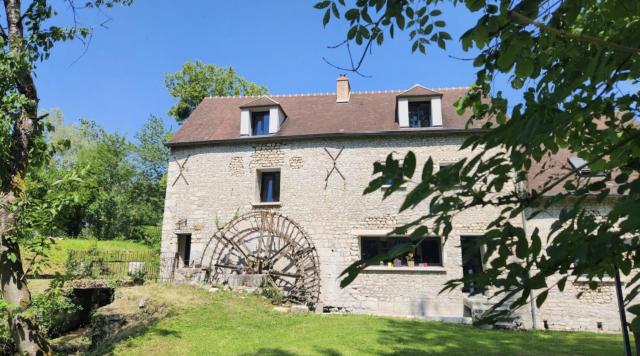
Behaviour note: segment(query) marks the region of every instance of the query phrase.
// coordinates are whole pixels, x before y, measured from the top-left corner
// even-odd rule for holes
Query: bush
[[[132,281],[137,285],[143,285],[146,278],[147,272],[143,269],[145,268],[137,268],[128,273],[128,274],[132,279]]]
[[[70,251],[65,262],[65,271],[68,278],[75,279],[89,278],[93,276],[96,269],[101,269],[104,265],[104,261],[99,257],[97,244],[86,251]]]
[[[9,328],[8,323],[6,319],[0,319],[0,355],[11,355],[16,352],[15,345],[12,338]],[[0,298],[0,314],[7,316],[9,304],[5,300]]]
[[[282,304],[284,300],[284,296],[281,291],[277,288],[274,287],[266,282],[264,282],[260,290],[260,294],[265,297],[269,299],[270,299],[273,304],[278,305]]]
[[[82,309],[71,301],[71,289],[63,288],[63,281],[59,280],[52,282],[49,288],[44,292],[33,297],[32,304],[25,315],[35,320],[43,333],[49,337],[56,337],[62,329],[66,316],[76,311]]]

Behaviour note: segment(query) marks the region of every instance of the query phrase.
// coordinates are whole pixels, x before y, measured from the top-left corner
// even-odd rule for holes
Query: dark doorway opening
[[[191,240],[191,234],[182,234],[178,236],[178,251],[180,262],[183,266],[188,267],[190,264]]]
[[[463,273],[464,277],[483,272],[481,249],[476,237],[472,236],[461,236],[462,261]],[[466,282],[463,286],[463,292],[468,293],[472,295],[485,292],[482,289],[475,286],[473,282]]]

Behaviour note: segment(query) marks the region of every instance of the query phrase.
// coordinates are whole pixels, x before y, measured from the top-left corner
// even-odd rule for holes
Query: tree
[[[130,193],[130,211],[138,229],[136,236],[158,249],[161,236],[161,226],[167,178],[167,168],[169,160],[169,149],[164,145],[171,137],[171,130],[164,127],[163,121],[158,117],[151,115],[147,121],[135,136],[138,142],[135,148],[134,164],[136,172]]]
[[[462,148],[473,147],[475,154],[459,163],[436,172],[429,158],[400,209],[411,209],[421,202],[428,202],[430,209],[424,216],[398,229],[393,233],[410,233],[414,245],[430,234],[450,235],[452,216],[472,207],[493,206],[502,208],[501,213],[488,225],[480,243],[486,247],[485,261],[491,266],[482,273],[447,282],[445,291],[470,281],[495,288],[500,305],[513,300],[512,307],[522,306],[533,298],[538,306],[542,305],[552,287],[563,290],[568,278],[586,277],[593,289],[604,276],[628,275],[624,302],[629,312],[635,315],[630,328],[640,332],[640,304],[634,299],[640,291],[640,214],[640,127],[635,118],[639,115],[640,45],[640,3],[619,0],[554,2],[545,0],[450,0],[453,5],[463,4],[480,19],[460,37],[464,51],[471,52],[477,70],[475,83],[457,104],[459,111],[469,110],[472,114],[469,124],[481,125],[484,130],[469,137]],[[432,42],[444,50],[451,37],[444,29],[442,1],[381,0],[358,1],[351,5],[339,0],[319,2],[314,6],[324,12],[324,24],[343,15],[349,26],[343,45],[354,42],[364,50],[346,69],[358,72],[371,48],[381,44],[396,31],[407,31],[414,51],[425,53]],[[416,158],[409,152],[402,161],[392,155],[373,167],[375,176],[364,193],[377,191],[388,178],[395,182],[383,195],[388,196],[416,176]],[[561,152],[572,152],[586,162],[559,176],[546,177],[540,186],[530,186],[529,173],[534,166],[540,168]],[[521,225],[514,223],[522,216],[529,220],[552,206],[560,209],[560,218],[546,235],[536,229],[527,236]],[[508,102],[500,90],[494,91],[494,79],[504,77],[523,96],[516,102]],[[375,259],[355,263],[344,271],[342,285],[350,284],[365,264],[377,263]],[[611,210],[595,218],[589,206],[605,202],[611,205]],[[410,250],[413,246],[407,245],[392,251],[390,258]],[[511,184],[525,189],[502,189]]]
[[[199,61],[194,62],[187,62],[183,65],[182,69],[175,73],[166,75],[165,80],[165,84],[169,92],[178,102],[169,110],[168,114],[175,119],[178,123],[182,123],[205,97],[210,96],[264,95],[268,94],[268,89],[264,87],[251,82],[236,74],[235,70],[231,67],[223,68],[217,66],[213,64],[205,64]]]
[[[21,0],[3,0],[5,24],[0,25],[0,89],[3,98],[0,104],[0,289],[2,296],[11,306],[9,313],[9,326],[19,352],[30,354],[42,353],[49,354],[51,350],[47,342],[32,321],[22,316],[22,312],[31,304],[31,296],[26,283],[19,246],[22,241],[29,238],[20,224],[29,220],[17,220],[30,214],[29,205],[22,202],[25,195],[25,180],[30,167],[36,167],[46,162],[50,149],[43,137],[44,126],[42,122],[43,116],[38,116],[38,95],[33,76],[37,63],[48,58],[54,45],[59,42],[88,36],[90,30],[75,23],[70,26],[62,26],[54,24],[55,10],[46,0],[33,0],[23,5]],[[84,7],[93,8],[111,7],[117,4],[130,4],[132,0],[94,0],[85,2]],[[72,0],[65,4],[75,16],[79,10]]]

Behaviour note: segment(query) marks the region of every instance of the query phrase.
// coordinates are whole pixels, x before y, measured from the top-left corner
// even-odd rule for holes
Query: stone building
[[[395,194],[383,201],[381,191],[363,196],[363,191],[372,177],[373,162],[384,160],[391,151],[403,155],[410,150],[416,153],[419,168],[429,156],[440,167],[454,163],[472,153],[468,150],[460,150],[461,144],[475,128],[464,129],[468,116],[457,114],[453,103],[466,92],[466,88],[430,89],[417,85],[405,91],[352,92],[347,77],[337,79],[337,93],[250,97],[212,97],[204,99],[167,145],[171,148],[162,237],[162,277],[178,281],[196,280],[214,283],[237,283],[245,277],[266,276],[267,283],[283,292],[286,298],[295,303],[305,303],[319,310],[421,317],[436,320],[470,322],[469,316],[488,303],[477,295],[470,297],[470,288],[439,294],[445,281],[482,268],[481,251],[472,247],[473,238],[482,234],[497,212],[490,207],[466,211],[455,218],[452,235],[445,243],[438,235],[426,240],[411,255],[368,267],[348,288],[339,288],[339,274],[357,259],[385,251],[407,238],[400,236],[386,237],[391,230],[421,215],[429,207],[422,205],[401,214],[397,213],[404,195]],[[567,287],[564,293],[552,292],[542,309],[518,311],[523,328],[536,328],[620,331],[613,287],[606,280],[598,291],[589,290],[578,300],[575,293],[589,288],[577,282]],[[552,211],[526,223],[528,231],[548,229],[558,213]],[[521,226],[525,219],[517,218],[513,223]]]

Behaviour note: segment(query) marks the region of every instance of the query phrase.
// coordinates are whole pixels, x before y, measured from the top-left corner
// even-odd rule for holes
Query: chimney
[[[349,80],[345,74],[341,74],[337,79],[336,86],[336,93],[337,97],[336,102],[339,103],[348,103],[350,98],[350,87]]]

